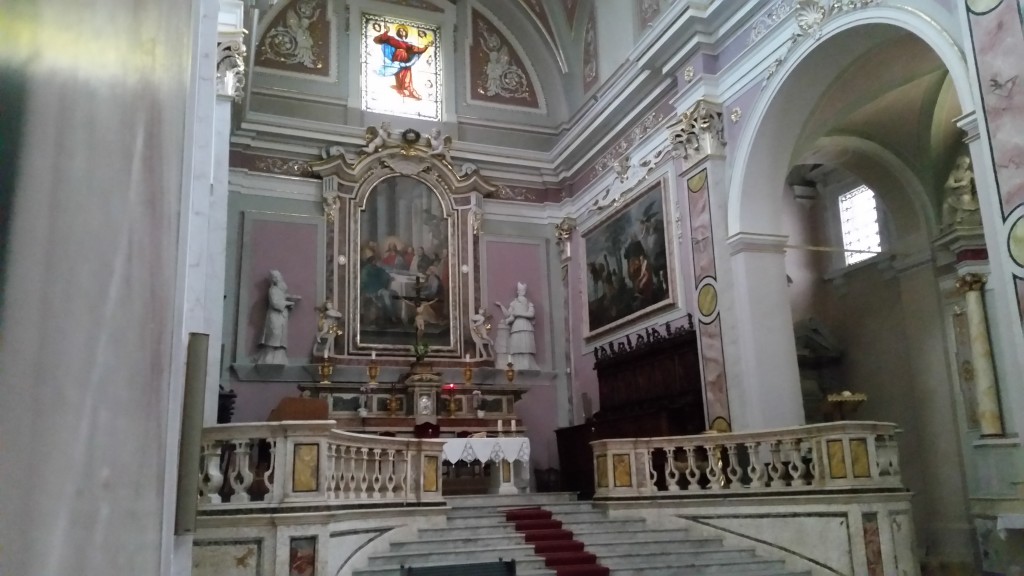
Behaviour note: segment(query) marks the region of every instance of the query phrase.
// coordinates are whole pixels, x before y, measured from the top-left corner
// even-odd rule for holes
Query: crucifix
[[[427,322],[436,323],[436,318],[431,307],[438,300],[437,298],[427,301],[422,295],[423,284],[422,281],[422,275],[417,274],[415,282],[413,297],[401,296],[396,297],[413,306],[416,311],[415,320],[415,335],[413,349],[415,355],[418,361],[422,361],[426,356],[428,348],[423,339],[425,328]]]

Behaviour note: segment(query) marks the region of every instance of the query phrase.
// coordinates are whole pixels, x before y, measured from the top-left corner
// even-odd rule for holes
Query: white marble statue
[[[431,149],[429,154],[452,165],[452,159],[450,153],[450,148],[452,144],[452,138],[449,136],[443,136],[440,130],[435,128],[431,132],[429,139],[429,144]]]
[[[337,336],[342,333],[341,324],[342,314],[334,308],[333,304],[329,299],[323,304],[318,322],[318,326],[317,337],[314,346],[314,356],[320,356],[325,359],[334,354]]]
[[[537,369],[534,327],[535,307],[526,297],[527,285],[519,281],[517,285],[517,296],[509,304],[507,308],[500,303],[495,303],[502,311],[505,316],[503,323],[509,327],[508,348],[508,356],[516,370],[530,370]]]
[[[944,186],[946,192],[942,212],[942,224],[946,227],[965,227],[981,225],[978,200],[970,157],[966,155],[961,155],[957,159],[953,168]]]
[[[489,322],[490,316],[485,314],[484,308],[480,308],[477,313],[470,316],[470,330],[472,338],[475,344],[476,358],[487,358],[492,357],[487,353],[494,354],[494,342],[489,335],[490,324]]]
[[[292,309],[302,297],[287,293],[287,287],[279,271],[273,269],[270,273],[271,284],[268,290],[266,316],[258,354],[256,360],[256,364],[287,364],[287,332],[289,315]]]

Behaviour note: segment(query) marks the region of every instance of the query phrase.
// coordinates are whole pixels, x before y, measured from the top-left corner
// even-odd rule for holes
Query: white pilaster
[[[738,325],[738,337],[742,360],[742,382],[730,382],[729,401],[733,412],[733,430],[760,430],[801,425],[805,423],[801,396],[799,374],[785,269],[784,252],[787,236],[741,233],[727,239],[730,245],[736,316],[744,321]]]

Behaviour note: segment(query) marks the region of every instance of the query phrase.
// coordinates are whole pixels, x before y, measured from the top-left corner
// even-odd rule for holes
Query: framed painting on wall
[[[588,338],[607,333],[626,325],[655,311],[675,305],[675,279],[674,260],[666,231],[666,208],[668,203],[664,183],[660,180],[633,197],[622,206],[582,233],[586,260]]]
[[[354,253],[359,253],[359,261],[355,307],[358,312],[357,347],[405,347],[413,344],[419,330],[423,342],[432,348],[451,348],[453,344],[453,303],[451,279],[457,277],[452,271],[453,263],[450,258],[453,221],[450,203],[427,184],[411,176],[398,175],[385,178],[372,185],[362,199]]]

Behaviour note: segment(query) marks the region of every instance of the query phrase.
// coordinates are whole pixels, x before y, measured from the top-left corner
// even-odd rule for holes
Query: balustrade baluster
[[[747,469],[747,473],[750,478],[749,488],[763,488],[765,484],[766,473],[764,465],[761,460],[760,446],[760,442],[749,442],[745,444],[747,451],[747,455],[749,462]]]
[[[263,474],[263,484],[267,487],[268,491],[265,501],[269,502],[274,501],[274,491],[276,480],[274,476],[277,460],[277,455],[278,439],[271,438],[267,440],[269,448],[269,461],[267,469]]]
[[[387,450],[388,458],[388,466],[385,485],[387,490],[386,495],[387,499],[392,499],[395,497],[394,490],[396,479],[396,450],[392,449]]]
[[[412,460],[412,451],[407,449],[404,451],[405,455],[404,469],[399,477],[400,481],[400,490],[404,501],[408,501],[414,496],[410,494],[411,476],[413,471]]]
[[[742,477],[742,469],[739,463],[738,444],[730,444],[726,446],[729,457],[729,465],[726,471],[729,479],[729,489],[738,489],[743,488]]]
[[[786,440],[786,446],[790,454],[788,468],[791,478],[791,486],[803,486],[807,484],[804,474],[806,468],[803,462],[801,449],[802,443],[800,440]]]
[[[657,472],[655,469],[653,456],[654,448],[647,448],[649,449],[635,451],[635,455],[638,464],[640,458],[646,459],[647,480],[645,485],[636,486],[640,490],[645,490],[653,493],[659,490],[656,485],[657,477]],[[639,472],[636,476],[639,484]]]
[[[666,482],[668,491],[678,491],[680,488],[678,484],[680,476],[680,473],[676,467],[675,454],[675,448],[670,445],[664,447],[667,461],[666,464]]]
[[[374,465],[373,467],[374,473],[372,485],[373,485],[373,498],[377,499],[381,498],[381,493],[380,488],[383,482],[382,473],[383,473],[381,455],[383,449],[373,449],[374,461]]]
[[[367,499],[367,488],[370,484],[370,480],[368,474],[369,448],[360,448],[361,470],[359,478],[359,486],[360,490],[359,499],[363,500]]]
[[[717,491],[724,487],[725,479],[723,472],[723,464],[721,458],[721,447],[717,445],[712,445],[704,447],[708,456],[708,469],[709,489]]]
[[[243,440],[235,440],[231,442],[234,448],[230,471],[230,484],[233,490],[229,501],[233,503],[246,503],[251,501],[249,491],[254,476],[250,466],[250,460],[252,443],[248,439]]]
[[[684,449],[686,451],[687,459],[687,468],[685,472],[685,475],[689,483],[687,489],[691,491],[701,490],[699,483],[701,475],[701,471],[698,469],[695,454],[696,446],[685,446]]]
[[[204,472],[200,484],[200,501],[215,504],[223,502],[219,493],[223,485],[224,477],[222,473],[221,460],[222,442],[216,441],[204,443],[203,448]]]
[[[768,471],[771,478],[770,487],[775,488],[784,488],[786,484],[783,474],[784,469],[781,461],[779,441],[771,441],[769,444],[770,462],[768,466]]]
[[[326,452],[327,484],[325,493],[328,500],[333,500],[339,497],[337,492],[338,484],[338,467],[339,463],[338,452],[341,447],[333,443],[328,443]]]

